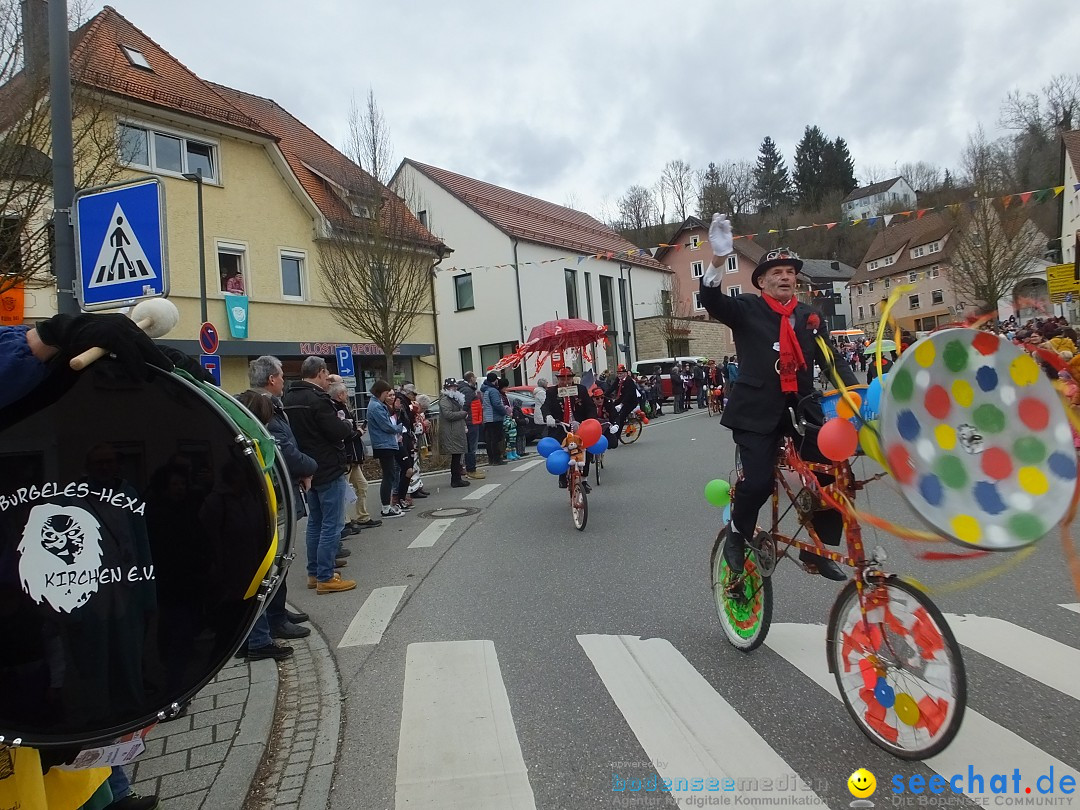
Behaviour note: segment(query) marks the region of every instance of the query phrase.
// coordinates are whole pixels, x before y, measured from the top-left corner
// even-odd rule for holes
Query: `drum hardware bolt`
[[[182,710],[180,704],[174,702],[165,709],[158,712],[157,716],[160,722],[174,717]]]
[[[291,563],[296,557],[296,553],[293,553],[282,556],[282,560],[287,563]]]

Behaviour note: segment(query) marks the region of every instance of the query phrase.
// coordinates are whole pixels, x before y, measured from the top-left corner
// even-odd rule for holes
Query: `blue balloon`
[[[722,523],[726,524],[730,523],[731,513],[731,506],[730,502],[724,507],[724,511],[722,517]]]
[[[867,389],[866,394],[861,411],[863,418],[868,420],[877,418],[880,413],[881,398],[883,391],[882,387],[884,381],[888,374],[884,374],[872,380]]]
[[[560,442],[556,439],[550,436],[548,437],[541,438],[537,444],[537,450],[541,456],[547,458],[554,452],[561,448]]]
[[[608,442],[605,436],[601,435],[598,441],[591,447],[587,448],[589,452],[595,455],[598,455],[605,452],[608,448]]]
[[[557,451],[548,455],[546,462],[546,468],[548,472],[554,475],[561,475],[566,473],[568,469],[570,461],[570,455],[560,447]]]

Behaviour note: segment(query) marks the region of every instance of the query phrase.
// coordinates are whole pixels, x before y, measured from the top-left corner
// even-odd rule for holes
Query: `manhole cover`
[[[447,507],[420,513],[420,516],[427,518],[454,518],[474,515],[480,512],[480,508],[466,507]]]

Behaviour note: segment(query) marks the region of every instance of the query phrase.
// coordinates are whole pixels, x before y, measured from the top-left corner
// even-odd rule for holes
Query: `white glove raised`
[[[616,424],[612,424],[609,428],[609,433],[613,435],[618,433],[619,431],[619,426]]]
[[[615,409],[617,413],[621,413],[621,411],[623,408],[623,404],[620,403],[615,406]]]
[[[709,240],[714,256],[723,257],[733,252],[733,246],[732,225],[725,214],[714,213],[709,229]]]
[[[553,416],[549,415],[545,419],[545,424],[549,427],[555,428],[556,424],[556,421]]]

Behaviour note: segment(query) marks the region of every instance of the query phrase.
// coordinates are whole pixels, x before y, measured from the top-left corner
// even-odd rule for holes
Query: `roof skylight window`
[[[137,49],[129,46],[121,45],[120,47],[131,64],[136,67],[147,70],[152,72],[152,68],[143,53]]]

